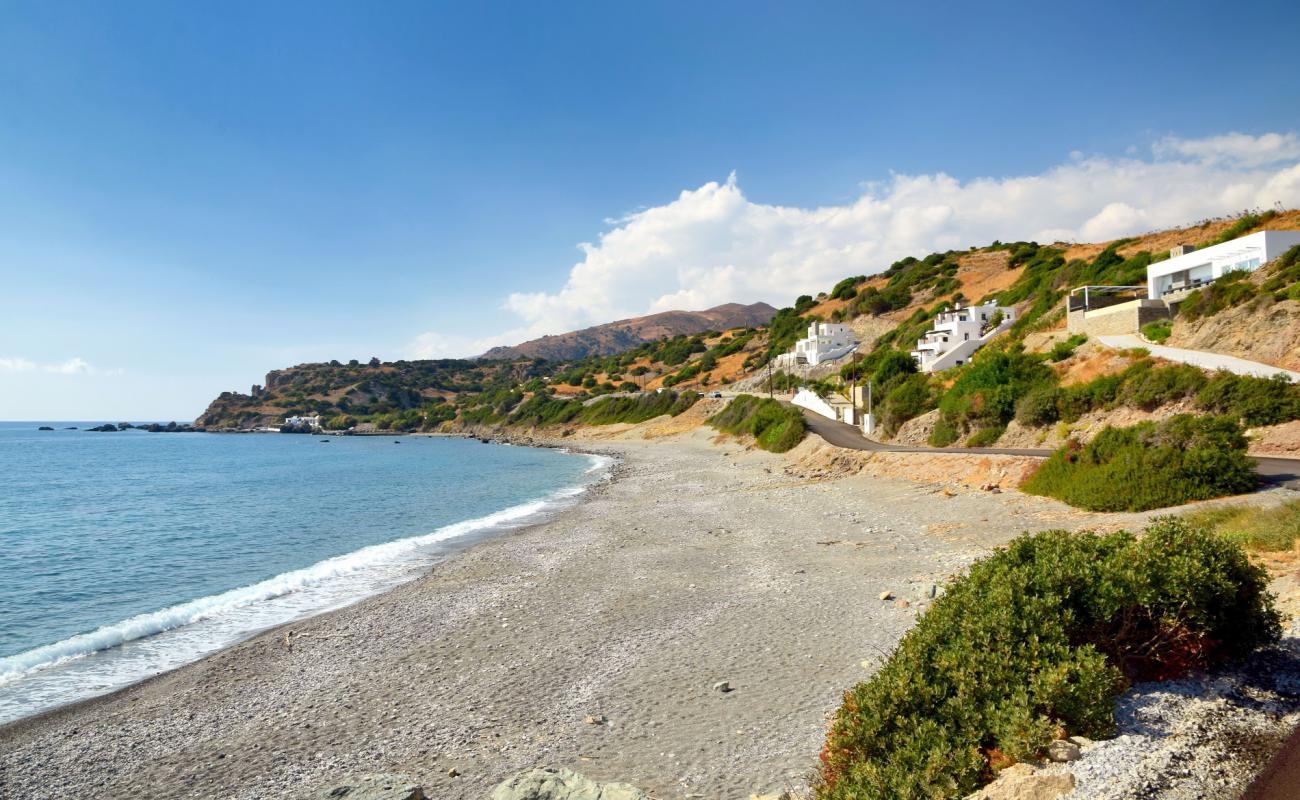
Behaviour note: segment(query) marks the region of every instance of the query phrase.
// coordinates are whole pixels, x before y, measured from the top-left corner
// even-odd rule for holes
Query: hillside
[[[702,311],[672,311],[617,321],[563,334],[543,337],[512,346],[494,347],[478,358],[488,360],[497,359],[540,358],[550,361],[569,361],[595,356],[606,356],[620,353],[647,342],[684,335],[692,335],[712,330],[756,327],[767,324],[778,310],[763,302],[748,305],[729,303]]]
[[[1016,423],[1018,403],[1030,388],[1091,381],[1093,343],[1066,343],[1061,301],[1069,287],[1085,283],[1130,284],[1144,279],[1147,264],[1166,258],[1169,246],[1182,243],[1204,245],[1264,228],[1300,228],[1300,211],[1244,215],[1102,243],[1001,243],[902,259],[872,276],[850,276],[817,296],[800,296],[793,306],[776,311],[764,304],[722,306],[702,312],[669,312],[495,349],[477,360],[307,364],[273,372],[249,394],[223,392],[196,422],[210,429],[242,429],[277,424],[287,415],[320,413],[334,429],[420,430],[502,424],[531,424],[573,415],[576,406],[526,404],[539,396],[561,403],[661,389],[698,392],[759,382],[772,355],[788,350],[813,319],[847,323],[864,343],[855,356],[797,376],[777,373],[773,381],[778,390],[815,382],[822,392],[840,391],[849,378],[874,380],[876,409],[888,434],[953,443],[990,443],[1001,437],[1054,442],[1060,435]],[[1017,308],[1019,321],[969,365],[937,375],[916,375],[907,351],[938,314],[955,304],[991,299]],[[1292,325],[1290,285],[1265,290],[1263,270],[1250,291],[1238,288],[1229,300],[1208,296],[1203,304],[1207,313],[1196,326],[1176,322],[1174,338],[1186,336],[1204,349],[1234,349],[1229,333]],[[1062,420],[1104,421],[1117,413],[1116,400],[1108,395],[1066,408]],[[1114,376],[1142,359],[1121,358],[1105,370]],[[1295,356],[1289,338],[1276,355],[1284,361]],[[1004,360],[981,368],[978,362]],[[1278,340],[1261,334],[1254,341]]]

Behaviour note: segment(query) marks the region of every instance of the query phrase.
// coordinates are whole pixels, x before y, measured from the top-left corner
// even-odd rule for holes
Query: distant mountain
[[[778,310],[766,303],[759,302],[749,305],[730,303],[701,311],[671,311],[613,322],[554,336],[546,336],[516,345],[495,347],[481,355],[479,359],[541,358],[552,361],[576,360],[592,356],[604,356],[618,354],[644,343],[681,335],[692,335],[712,330],[721,331],[737,328],[759,327],[768,323]]]

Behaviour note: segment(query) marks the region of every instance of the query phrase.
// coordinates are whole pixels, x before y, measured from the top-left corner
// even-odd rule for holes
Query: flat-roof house
[[[974,352],[995,335],[1008,329],[1016,318],[1014,307],[1000,307],[993,300],[982,305],[963,307],[959,304],[950,311],[943,312],[935,317],[933,328],[917,341],[917,345],[911,354],[923,372],[934,372],[962,365]]]
[[[776,367],[812,366],[841,357],[853,351],[859,345],[856,336],[847,325],[834,323],[814,322],[808,327],[808,336],[796,342],[793,351],[776,356],[775,363]]]
[[[1173,248],[1169,259],[1151,264],[1147,269],[1148,299],[1179,303],[1193,290],[1216,280],[1231,271],[1253,271],[1300,243],[1300,231],[1262,231],[1198,250],[1185,245]]]

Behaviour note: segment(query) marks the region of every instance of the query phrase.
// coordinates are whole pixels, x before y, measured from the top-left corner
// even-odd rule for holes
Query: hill
[[[429,430],[460,426],[515,424],[563,418],[572,408],[544,404],[655,390],[699,391],[764,382],[765,367],[775,354],[788,350],[813,319],[844,322],[856,330],[863,344],[856,356],[797,375],[776,373],[772,384],[781,391],[812,382],[823,392],[842,391],[849,380],[874,380],[876,409],[887,435],[918,441],[989,443],[1005,435],[1004,446],[1052,444],[1071,429],[1094,428],[1125,413],[1117,396],[1121,374],[1133,367],[1134,398],[1144,394],[1137,382],[1153,364],[1139,356],[1097,352],[1095,343],[1066,341],[1062,300],[1070,287],[1084,284],[1130,284],[1143,278],[1148,264],[1166,257],[1170,246],[1184,243],[1202,246],[1266,228],[1300,228],[1300,211],[1241,215],[1102,243],[1001,243],[902,259],[872,276],[850,276],[816,297],[805,295],[779,312],[764,304],[722,306],[702,312],[671,312],[618,322],[491,351],[476,360],[306,364],[272,372],[251,393],[225,392],[196,421],[208,429],[241,429],[278,424],[285,416],[319,413],[336,429]],[[918,375],[907,351],[945,308],[992,298],[1017,309],[1018,322],[969,365],[935,375]],[[1221,329],[1263,331],[1300,303],[1288,266],[1285,277],[1266,270],[1235,289],[1230,301],[1207,298],[1199,323],[1175,322],[1172,337],[1196,337],[1196,346],[1212,350],[1230,348]],[[1300,394],[1300,388],[1235,387],[1249,392]],[[1037,389],[1042,409],[1022,409],[1023,394]],[[1116,385],[1096,386],[1098,397],[1075,396],[1101,378]],[[1290,351],[1266,354],[1256,346],[1250,357],[1289,359]],[[1061,401],[1050,388],[1057,386],[1071,402],[1053,411]],[[1175,376],[1157,368],[1152,380]],[[1156,407],[1143,399],[1138,414]],[[1159,415],[1179,407],[1163,403]],[[1268,343],[1278,336],[1251,337]]]
[[[756,327],[767,324],[778,310],[763,302],[748,305],[729,303],[702,311],[671,311],[640,317],[621,320],[563,334],[539,338],[516,345],[492,348],[478,358],[487,360],[529,358],[541,358],[550,361],[570,361],[595,356],[615,355],[642,344],[668,337],[699,334],[706,331]]]

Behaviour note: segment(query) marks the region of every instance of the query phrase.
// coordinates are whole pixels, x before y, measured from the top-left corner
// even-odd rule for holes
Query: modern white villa
[[[799,366],[812,366],[844,356],[856,349],[859,344],[855,334],[847,325],[834,323],[814,322],[808,327],[808,336],[796,342],[794,350],[777,356],[774,363],[777,368],[789,368]]]
[[[940,371],[964,364],[972,354],[994,336],[1010,328],[1016,317],[1014,308],[998,306],[994,300],[981,305],[962,308],[959,303],[953,310],[940,313],[934,320],[933,329],[920,339],[911,354],[923,372]]]
[[[295,428],[307,428],[313,430],[319,430],[321,427],[321,419],[319,415],[311,416],[290,416],[285,418],[285,426]]]
[[[1252,271],[1300,243],[1300,231],[1261,231],[1246,236],[1198,250],[1186,245],[1173,248],[1169,259],[1152,264],[1148,267],[1148,299],[1177,303],[1193,290],[1211,282],[1232,271]]]

